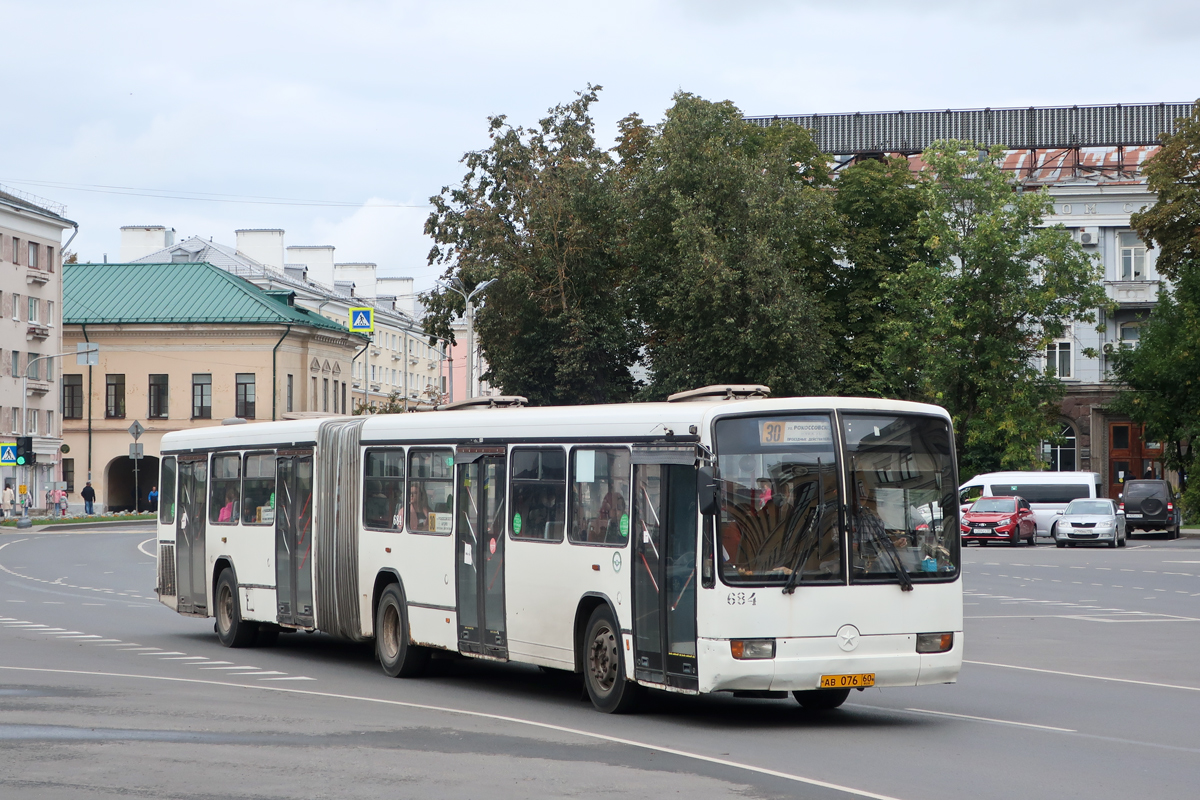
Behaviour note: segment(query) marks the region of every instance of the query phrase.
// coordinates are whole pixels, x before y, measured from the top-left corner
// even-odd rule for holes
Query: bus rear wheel
[[[376,610],[375,631],[376,653],[384,672],[391,677],[416,677],[424,671],[429,655],[427,648],[414,645],[410,642],[402,595],[396,584],[391,584],[383,591]]]
[[[628,713],[636,705],[639,688],[637,684],[627,680],[625,672],[620,631],[609,608],[604,604],[594,610],[589,620],[584,639],[584,680],[589,697],[596,708],[604,713]]]
[[[247,647],[254,643],[258,630],[258,623],[242,621],[236,588],[236,581],[233,571],[227,568],[223,570],[218,580],[215,600],[216,632],[222,645],[233,648]]]
[[[803,709],[807,711],[824,711],[836,709],[844,703],[848,697],[850,692],[849,688],[843,689],[821,689],[798,691],[792,691],[793,696]]]

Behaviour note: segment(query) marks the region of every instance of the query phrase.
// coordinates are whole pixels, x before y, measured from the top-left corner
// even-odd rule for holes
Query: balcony
[[[50,280],[50,274],[46,271],[31,267],[26,270],[27,283],[33,285],[42,285],[46,283]]]
[[[51,383],[48,381],[31,378],[27,380],[27,390],[30,395],[43,395],[47,393],[51,390]]]
[[[1107,296],[1116,302],[1123,308],[1152,308],[1156,303],[1160,280],[1134,280],[1130,281],[1104,281]]]
[[[27,331],[27,341],[44,340],[48,338],[50,333],[49,327],[35,323],[28,326]]]

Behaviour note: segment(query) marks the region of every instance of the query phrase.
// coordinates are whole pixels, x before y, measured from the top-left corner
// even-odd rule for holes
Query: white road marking
[[[650,743],[554,724],[498,714],[402,701],[283,687],[234,683],[177,677],[108,673],[92,671],[0,666],[0,669],[35,672],[206,684],[210,685],[370,703],[437,712],[527,726],[543,730],[549,730],[681,757],[769,776],[806,785],[814,786],[874,800],[899,800],[894,796],[881,794],[830,782],[744,763],[664,746],[659,743]]]
[[[305,676],[290,676],[288,677],[266,678],[260,679],[264,681],[313,681],[317,679]]]
[[[143,549],[145,544],[152,542],[157,541],[157,535],[154,537],[152,537],[140,543],[137,547],[137,549],[146,555],[157,560],[157,554],[149,552]]]
[[[100,635],[90,634],[64,634],[57,637],[56,638],[62,639],[101,639]]]
[[[259,668],[251,666],[246,666],[202,666],[198,668],[201,669],[228,670],[259,670]]]
[[[1044,730],[1069,733],[1077,733],[1077,730],[1058,727],[983,717],[923,709],[907,708],[906,711],[957,718],[1007,725],[1026,727]]]
[[[163,660],[193,660],[208,661],[207,657],[193,656],[172,656],[170,657],[164,657]]]
[[[1166,688],[1200,692],[1200,687],[1155,682],[1085,674],[1015,665],[987,662],[964,660],[965,663],[977,665],[1055,675],[1145,686],[1156,688]]]
[[[187,655],[180,651],[160,651],[158,652],[146,652],[138,653],[138,655],[172,656]]]

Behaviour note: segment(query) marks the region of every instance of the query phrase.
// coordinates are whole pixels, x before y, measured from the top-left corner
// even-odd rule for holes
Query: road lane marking
[[[905,709],[912,712],[942,716],[1007,725],[1018,726],[1067,733],[1077,733],[1077,729],[1070,729],[1052,726],[998,719],[940,711],[912,708]]]
[[[304,676],[291,676],[287,677],[263,678],[262,681],[315,681],[315,678]]]
[[[207,657],[193,656],[172,656],[170,657],[164,657],[163,660],[197,660],[208,661]]]
[[[745,763],[665,746],[660,743],[649,743],[550,723],[498,714],[396,700],[275,686],[233,683],[189,678],[28,667],[0,666],[0,670],[6,670],[189,683],[290,694],[339,700],[355,701],[449,714],[521,725],[628,746],[651,752],[665,753],[693,760],[750,772],[875,800],[900,800],[892,795],[886,795],[831,782]]]
[[[159,651],[157,652],[143,652],[137,654],[139,655],[171,656],[187,655],[180,651]]]
[[[969,664],[1055,675],[1144,686],[1156,688],[1165,688],[1189,691],[1200,692],[1200,687],[1164,683],[1085,674],[1015,665],[968,660],[964,660],[964,664]]]
[[[157,540],[157,534],[155,537],[151,537],[140,543],[137,547],[137,549],[146,555],[157,560],[157,554],[149,552],[143,549],[144,545]]]

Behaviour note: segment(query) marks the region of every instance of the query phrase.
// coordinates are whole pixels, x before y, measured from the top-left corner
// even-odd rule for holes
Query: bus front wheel
[[[392,677],[415,677],[423,672],[428,660],[429,652],[427,648],[414,645],[410,642],[402,595],[397,584],[391,584],[382,592],[376,612],[375,636],[377,656],[385,673]]]
[[[637,684],[626,680],[620,630],[608,606],[602,605],[596,608],[590,617],[583,643],[585,649],[583,661],[585,686],[593,705],[599,710],[606,713],[626,713],[632,710],[636,703],[639,688]]]
[[[798,691],[793,691],[792,694],[801,707],[807,711],[824,711],[836,709],[843,704],[848,697],[850,692],[849,688],[843,689],[821,689]]]
[[[215,603],[216,632],[222,645],[234,648],[247,647],[254,643],[258,630],[258,624],[244,621],[241,617],[235,579],[232,569],[227,568],[222,571],[217,583]]]

